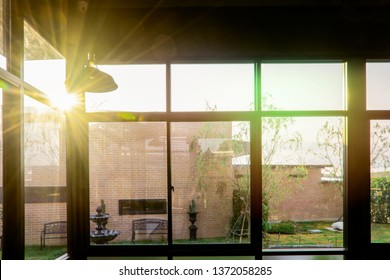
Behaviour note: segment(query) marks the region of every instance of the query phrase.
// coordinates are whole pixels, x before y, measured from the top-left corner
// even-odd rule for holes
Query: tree
[[[239,231],[242,238],[243,233],[250,233],[250,162],[249,151],[250,127],[248,122],[235,123],[235,126],[230,135],[231,139],[223,141],[219,145],[219,152],[225,152],[225,156],[217,156],[209,151],[201,151],[199,143],[202,139],[216,139],[226,138],[226,131],[221,131],[221,125],[218,123],[206,123],[200,127],[191,144],[192,150],[196,152],[194,171],[199,189],[203,195],[209,187],[213,185],[211,178],[213,173],[222,178],[233,190],[233,209],[230,232]],[[263,194],[262,198],[263,220],[262,227],[264,232],[268,230],[268,216],[271,211],[269,206],[271,201],[274,203],[280,202],[288,193],[289,182],[293,179],[287,175],[288,170],[282,166],[278,166],[274,163],[277,161],[278,153],[285,148],[295,150],[300,147],[302,140],[300,133],[289,132],[289,128],[294,122],[293,118],[262,118],[262,125],[262,190]],[[263,106],[272,110],[276,110],[266,98],[263,101]],[[226,153],[230,151],[230,156]],[[208,200],[204,196],[203,200]]]
[[[370,138],[370,162],[373,175],[371,179],[371,217],[373,222],[386,223],[390,220],[390,185],[388,182],[386,172],[389,166],[390,160],[390,124],[379,121],[373,121],[371,125]],[[339,191],[341,196],[343,196],[343,189],[344,151],[344,123],[342,117],[335,120],[326,122],[321,128],[317,135],[317,146],[318,150],[313,152],[317,156],[327,163],[328,176],[332,179],[334,185]]]
[[[389,168],[390,160],[390,125],[387,121],[382,123],[379,121],[375,121],[371,126],[371,168],[376,169],[386,170]]]
[[[317,157],[322,159],[327,164],[328,176],[333,179],[334,184],[339,190],[341,195],[343,195],[343,191],[344,159],[344,123],[343,118],[338,118],[330,121],[326,121],[317,134],[317,150],[313,152]],[[380,122],[374,122],[371,127],[370,148],[370,152],[371,158],[370,163],[373,170],[378,169],[385,170],[389,167],[390,159],[390,124],[380,124]]]
[[[327,120],[317,133],[317,149],[314,151],[312,151],[315,156],[323,161],[327,165],[326,169],[329,174],[326,174],[333,183],[333,185],[339,190],[341,197],[343,194],[343,182],[344,158],[344,123],[342,118],[336,118],[338,119]]]

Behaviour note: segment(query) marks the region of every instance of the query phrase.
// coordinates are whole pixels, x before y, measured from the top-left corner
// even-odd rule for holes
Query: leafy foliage
[[[385,224],[390,222],[390,182],[387,177],[379,177],[377,178],[372,178],[371,183],[371,216],[372,222]]]
[[[297,226],[291,221],[285,221],[278,223],[274,223],[270,224],[268,231],[268,233],[273,234],[279,233],[282,234],[296,234],[297,230]]]

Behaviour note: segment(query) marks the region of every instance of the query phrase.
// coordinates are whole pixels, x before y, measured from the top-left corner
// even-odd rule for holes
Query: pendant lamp
[[[98,93],[109,92],[117,89],[118,87],[112,76],[98,69],[97,65],[95,63],[95,58],[91,58],[89,54],[88,55],[87,62],[77,75],[75,77],[75,81],[72,85],[68,85],[68,92],[74,92],[85,93],[83,92]]]

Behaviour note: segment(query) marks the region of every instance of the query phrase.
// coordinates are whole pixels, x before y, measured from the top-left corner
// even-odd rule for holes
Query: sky
[[[228,111],[244,111],[253,110],[254,94],[254,64],[172,64],[171,72],[172,111],[205,111],[209,110]],[[261,84],[262,95],[267,96],[267,102],[280,110],[343,110],[345,105],[344,63],[264,63],[261,68],[262,79]],[[87,105],[87,111],[127,111],[164,112],[166,108],[166,88],[165,65],[99,65],[99,69],[112,75],[118,85],[118,89],[108,93],[86,93]],[[25,69],[24,76],[26,81],[52,97],[67,96],[65,85],[65,59],[60,60],[25,61]],[[390,110],[390,63],[367,63],[367,110]],[[296,118],[294,123],[289,127],[289,131],[295,131],[301,134],[306,151],[316,146],[318,130],[325,121],[331,119],[317,118]],[[57,102],[64,103],[64,99],[56,98]],[[26,99],[27,107],[30,101]],[[31,101],[30,105],[36,104]]]
[[[203,111],[212,109],[220,111],[242,111],[253,110],[254,96],[254,64],[173,64],[172,69],[172,111]],[[276,108],[283,110],[343,110],[345,106],[343,63],[311,63],[301,64],[293,63],[287,64],[267,63],[262,65],[262,82],[261,91]],[[118,89],[109,93],[87,93],[87,111],[104,111],[108,110],[127,111],[164,112],[166,107],[166,96],[165,65],[99,65],[99,69],[112,75],[118,85]],[[29,83],[52,96],[65,95],[65,60],[25,61],[25,80]],[[367,110],[388,110],[390,106],[390,63],[367,63]]]

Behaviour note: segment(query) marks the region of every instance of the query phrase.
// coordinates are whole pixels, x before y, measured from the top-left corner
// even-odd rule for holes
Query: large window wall
[[[179,84],[175,73],[184,68],[189,77],[192,65],[197,73],[203,64],[153,65],[131,65],[132,71],[138,69],[158,69],[156,76],[166,96],[157,112],[147,106],[132,112],[123,108],[136,105],[126,96],[118,106],[113,103],[105,109],[91,106],[85,116],[88,121],[88,228],[88,240],[86,256],[93,258],[128,256],[164,256],[175,259],[200,257],[219,258],[224,254],[236,258],[255,258],[278,259],[290,254],[292,258],[341,258],[348,253],[355,241],[348,232],[354,224],[348,199],[359,194],[353,186],[347,184],[348,158],[357,155],[349,150],[356,142],[355,138],[347,140],[347,133],[354,125],[356,120],[347,106],[347,93],[346,70],[349,62],[293,63],[268,62],[264,63],[204,64],[207,77],[214,68],[214,79],[204,84],[216,83],[213,90],[206,88],[203,97],[200,93],[191,103],[199,103],[190,109],[186,103],[172,105],[186,94],[185,87]],[[26,194],[32,188],[64,187],[64,134],[61,114],[49,110],[35,116],[30,109],[25,111],[25,165]],[[367,110],[362,116],[370,125],[369,139],[371,155],[371,190],[370,223],[361,218],[362,225],[371,225],[370,240],[365,240],[366,235],[357,236],[360,241],[378,244],[388,243],[387,191],[388,123],[385,110],[369,108],[372,89],[377,82],[386,85],[387,80],[376,81],[371,69],[388,65],[367,63]],[[60,191],[55,193],[56,198],[45,202],[26,197],[26,225],[43,224],[47,220],[64,220],[66,209]],[[116,238],[109,238],[104,242],[95,242],[96,224],[92,217],[97,214],[97,208],[109,216],[108,223],[103,225]],[[47,171],[50,166],[57,169],[49,179],[58,181],[38,186],[31,184],[37,173],[35,169],[43,165]],[[223,75],[224,66],[230,72],[247,73],[230,79],[226,83],[215,74]],[[31,207],[42,207],[44,203],[51,203],[38,220]],[[34,234],[26,228],[26,244],[33,242]],[[99,95],[87,94],[85,104],[97,99]],[[227,92],[229,96],[219,103],[215,97]],[[155,87],[144,86],[146,95],[156,91]],[[24,103],[32,106],[40,104],[27,97]],[[239,87],[243,89],[244,102],[235,98],[240,95]],[[142,227],[135,228],[135,221],[146,221]],[[118,84],[126,92],[127,83],[123,82]],[[41,192],[35,192],[33,196],[39,200]],[[106,67],[111,69],[115,79],[115,66]]]
[[[62,90],[65,74],[51,75],[59,69],[64,70],[64,59],[36,34],[24,21],[17,1],[2,0],[1,15],[0,73],[2,92],[2,170],[4,219],[5,223],[3,258],[28,258],[24,253],[29,245],[39,247],[39,229],[46,222],[67,219],[69,227],[68,238],[50,243],[48,247],[60,245],[61,249],[49,258],[54,258],[66,251],[67,244],[73,258],[100,257],[166,257],[174,259],[184,258],[229,256],[233,258],[281,258],[288,256],[303,258],[336,258],[389,257],[388,219],[388,147],[389,139],[388,90],[389,62],[367,61],[364,54],[370,57],[381,52],[382,48],[371,49],[371,43],[352,51],[347,43],[340,51],[326,45],[312,48],[313,41],[305,40],[298,45],[307,45],[295,55],[303,57],[347,57],[352,52],[363,56],[342,61],[286,61],[282,62],[250,60],[250,52],[258,58],[272,53],[274,58],[295,54],[292,49],[278,48],[279,41],[275,42],[277,48],[243,49],[245,63],[236,63],[234,51],[217,64],[218,51],[208,54],[193,52],[189,63],[110,65],[98,67],[113,76],[120,86],[116,92],[97,95],[86,92],[85,107],[76,111],[82,115],[69,114],[67,146],[71,150],[65,150],[63,116],[48,98],[53,89],[57,97]],[[120,234],[101,247],[89,238],[96,225],[89,220],[98,208],[110,216],[106,227]],[[133,221],[145,218],[167,221],[160,233],[152,223],[143,229],[143,233],[133,231]],[[66,175],[70,182],[65,203],[63,192],[65,181],[65,157],[71,164]],[[32,258],[46,258],[47,250],[38,248]],[[348,40],[360,37],[358,32],[350,34]]]
[[[212,250],[222,245],[229,255],[244,256],[275,255],[290,250],[327,250],[342,255],[346,244],[344,227],[346,131],[348,118],[345,71],[345,62],[313,62],[307,63],[293,62],[186,64],[111,66],[103,66],[115,79],[115,74],[129,69],[138,75],[137,80],[145,80],[146,70],[161,69],[156,75],[150,75],[152,80],[160,76],[152,86],[145,81],[132,91],[132,83],[120,78],[117,86],[126,94],[108,99],[100,104],[113,103],[103,112],[99,107],[87,106],[97,101],[100,95],[86,94],[86,103],[91,121],[89,127],[89,174],[90,178],[89,203],[90,215],[96,214],[96,206],[103,206],[110,215],[107,229],[120,231],[119,235],[105,246],[114,245],[119,255],[123,246],[142,247],[155,244],[149,255],[161,254],[173,257],[199,255],[196,250]],[[149,105],[141,107],[140,96],[150,96],[157,92],[164,97],[157,112]],[[107,254],[106,248],[99,250],[91,236],[92,255]],[[151,222],[156,219],[165,220],[167,227],[165,231]],[[143,229],[133,226],[140,218],[146,222]],[[137,256],[138,250],[134,248],[126,254]],[[129,92],[134,92],[134,98],[127,98]],[[90,223],[91,235],[96,224]],[[124,108],[138,108],[133,113]],[[189,244],[195,251],[187,250]],[[222,250],[214,253],[221,256]]]

